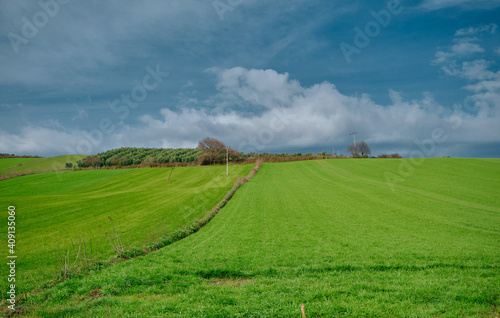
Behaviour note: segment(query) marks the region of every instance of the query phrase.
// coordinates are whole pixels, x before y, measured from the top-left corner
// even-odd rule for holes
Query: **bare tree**
[[[357,144],[356,146],[352,145],[348,145],[346,150],[348,154],[349,153],[354,157],[359,157],[358,148]]]
[[[371,155],[371,150],[367,143],[363,140],[362,141],[356,144],[356,145],[358,149],[357,149],[361,155],[362,156],[367,156]]]
[[[347,148],[347,152],[349,153],[354,157],[366,157],[370,155],[371,155],[371,150],[367,143],[365,141],[361,141],[359,142],[355,144],[357,145],[349,145]]]
[[[197,149],[201,151],[202,153],[200,157],[203,159],[202,162],[206,159],[212,164],[219,162],[225,158],[226,151],[224,143],[216,139],[207,137],[199,142]]]

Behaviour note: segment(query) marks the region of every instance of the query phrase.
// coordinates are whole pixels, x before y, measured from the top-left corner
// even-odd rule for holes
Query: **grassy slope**
[[[0,171],[7,168],[13,167],[24,164],[31,161],[40,160],[40,158],[0,158]]]
[[[9,168],[0,166],[0,175],[7,175],[27,173],[36,173],[53,171],[65,169],[65,165],[67,162],[71,162],[76,166],[76,161],[80,160],[86,157],[85,155],[66,155],[64,156],[51,157],[43,158],[32,158],[26,161],[20,166],[14,165]],[[0,159],[0,165],[2,161],[6,159]]]
[[[117,265],[93,276],[69,281],[30,300],[39,306],[38,315],[50,317],[109,316],[141,317],[145,316],[194,317],[300,317],[300,303],[305,303],[307,317],[360,316],[454,317],[461,316],[477,316],[479,311],[491,311],[491,304],[500,305],[500,206],[498,199],[500,168],[500,160],[430,159],[409,174],[393,190],[385,181],[385,172],[397,172],[404,160],[337,160],[266,164],[252,180],[238,191],[233,199],[215,219],[201,231],[158,252]],[[90,301],[96,295],[105,296]],[[495,317],[492,312],[485,317]]]
[[[21,262],[17,273],[22,273],[18,286],[22,289],[33,285],[25,283],[24,276],[33,277],[39,284],[53,277],[57,271],[57,263],[70,249],[70,259],[74,261],[79,244],[79,238],[85,238],[87,248],[87,258],[102,259],[115,254],[105,234],[114,232],[108,216],[112,218],[115,227],[123,242],[129,246],[143,246],[143,243],[151,241],[160,234],[166,234],[192,222],[194,218],[200,218],[219,201],[232,186],[237,175],[246,175],[252,167],[250,164],[232,167],[234,175],[229,178],[225,176],[225,167],[201,167],[177,168],[173,173],[171,181],[166,181],[171,169],[144,169],[85,171],[37,174],[0,181],[0,206],[15,205],[17,213],[17,254]],[[6,228],[2,227],[0,244],[6,246]],[[2,275],[7,267],[1,266]]]

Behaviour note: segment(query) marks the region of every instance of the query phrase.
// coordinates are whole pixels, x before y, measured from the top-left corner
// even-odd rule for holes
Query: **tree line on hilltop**
[[[196,149],[184,148],[174,149],[152,148],[122,148],[111,150],[87,157],[82,160],[77,161],[77,167],[82,168],[91,167],[95,168],[104,167],[125,167],[140,166],[145,167],[162,166],[185,165],[205,165],[225,163],[227,160],[233,163],[252,163],[258,160],[270,162],[278,162],[304,160],[346,157],[347,156],[336,156],[332,154],[327,154],[325,151],[314,154],[310,152],[305,154],[298,152],[293,154],[285,153],[278,154],[266,153],[244,153],[227,146],[222,142],[216,139],[207,137],[200,141]],[[368,158],[371,154],[371,150],[366,142],[362,141],[354,145],[348,146],[347,151],[352,157],[359,158]],[[378,156],[380,158],[401,158],[400,154],[386,154]],[[67,163],[65,167],[70,168],[74,166],[70,163]]]
[[[117,166],[124,167],[129,166],[163,164],[176,163],[183,163],[196,162],[200,153],[198,149],[187,149],[183,148],[175,149],[153,148],[135,148],[127,147],[106,151],[93,156],[89,156],[81,160],[77,161],[77,166],[81,168],[90,167],[108,167]]]
[[[38,156],[24,155],[19,155],[3,153],[0,153],[0,158],[42,158]]]

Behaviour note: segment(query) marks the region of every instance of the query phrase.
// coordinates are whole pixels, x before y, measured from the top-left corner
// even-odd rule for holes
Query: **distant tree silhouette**
[[[205,160],[212,164],[222,162],[225,157],[226,150],[224,143],[214,138],[206,137],[198,143],[197,149],[201,152],[200,159],[202,164]]]
[[[83,162],[84,166],[89,167],[97,168],[101,167],[102,163],[101,158],[98,156],[89,156],[85,158],[84,157]]]
[[[361,156],[368,156],[372,153],[370,148],[367,143],[363,140],[362,141],[356,144],[356,145]]]
[[[352,155],[352,157],[359,157],[358,148],[356,144],[356,148],[354,145],[348,145],[346,150],[347,152],[348,153]]]
[[[361,141],[357,143],[356,142],[356,146],[350,144],[347,148],[347,152],[349,153],[354,157],[367,157],[372,154],[371,153],[371,149],[365,141]]]

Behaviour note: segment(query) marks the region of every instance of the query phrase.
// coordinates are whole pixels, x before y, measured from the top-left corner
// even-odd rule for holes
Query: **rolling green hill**
[[[8,168],[14,167],[33,161],[40,160],[40,158],[0,158],[0,172],[5,169]]]
[[[76,161],[83,159],[88,156],[80,155],[66,155],[64,156],[51,157],[43,158],[26,158],[28,159],[20,158],[8,158],[0,159],[0,177],[4,176],[13,175],[34,173],[38,173],[64,170],[66,162],[70,162],[76,165]],[[13,160],[14,163],[18,161],[22,163],[19,167],[19,163],[13,166],[3,168],[1,165],[3,160]]]
[[[252,165],[231,166],[231,177],[226,177],[225,167],[220,166],[175,168],[170,181],[166,181],[172,169],[151,168],[147,169],[94,170],[38,174],[9,179],[0,181],[0,207],[16,206],[17,253],[20,263],[18,270],[22,275],[18,280],[18,287],[25,291],[51,279],[63,269],[66,258],[68,268],[79,257],[76,264],[80,264],[82,259],[102,260],[116,254],[111,245],[117,245],[116,233],[124,245],[131,247],[143,247],[146,242],[150,242],[162,235],[172,232],[183,226],[191,224],[195,218],[202,218],[206,212],[215,206],[232,186],[237,177],[246,175],[252,169]],[[0,243],[6,247],[6,227],[2,227]],[[79,255],[77,250],[82,247],[84,238],[86,247],[85,256],[82,248]],[[6,270],[4,265],[1,269],[3,274]]]
[[[500,204],[498,200],[500,173],[500,160],[464,159],[427,159],[415,167],[410,160],[371,159],[367,160],[320,160],[264,165],[256,176],[239,190],[226,207],[202,230],[157,252],[109,267],[93,275],[67,281],[27,300],[32,314],[45,317],[300,317],[300,305],[304,303],[307,317],[456,317],[498,316],[500,298]],[[129,206],[133,197],[123,195],[121,203],[112,201],[101,206]],[[91,200],[97,199],[107,188],[102,186],[102,191],[82,193]],[[78,224],[87,212],[73,222]]]
[[[121,316],[134,317],[154,316],[183,317],[300,317],[300,304],[305,303],[307,317],[367,316],[372,317],[438,317],[477,316],[479,312],[489,312],[485,317],[499,315],[491,310],[500,304],[500,206],[498,198],[500,171],[500,160],[460,159],[426,159],[422,165],[409,169],[410,160],[327,160],[264,165],[256,176],[238,191],[235,196],[217,217],[199,232],[160,251],[119,264],[88,277],[68,281],[32,300],[37,315],[49,317]],[[389,185],[386,181],[390,174],[399,175],[398,182]]]

